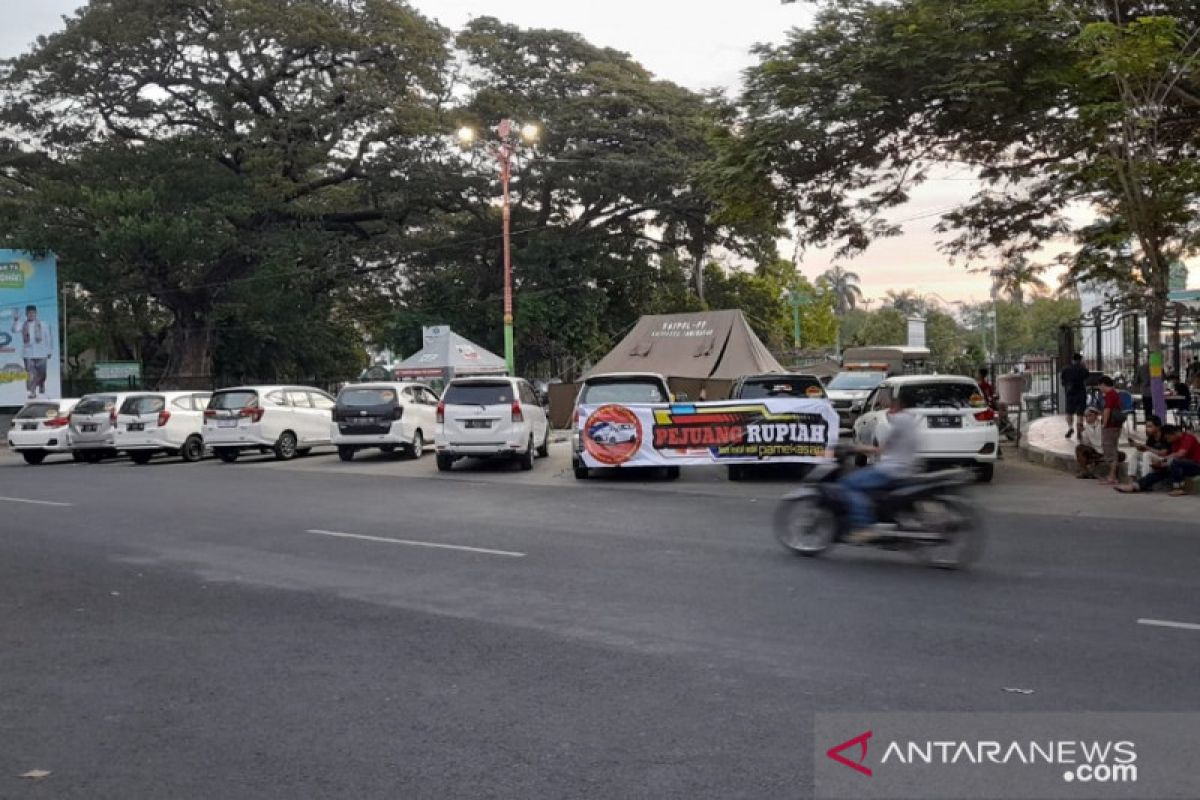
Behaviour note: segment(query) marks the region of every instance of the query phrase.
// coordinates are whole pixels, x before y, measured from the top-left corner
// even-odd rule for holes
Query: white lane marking
[[[75,504],[65,502],[49,501],[23,498],[7,497],[0,497],[0,502],[6,502],[57,507],[71,507]]]
[[[484,548],[408,540],[315,529],[308,529],[307,533],[333,537],[346,538],[410,546],[470,552],[483,554],[517,558],[526,557],[525,553]]]
[[[1137,623],[1143,625],[1200,631],[1200,624],[1165,620],[1149,619],[1137,619]]]

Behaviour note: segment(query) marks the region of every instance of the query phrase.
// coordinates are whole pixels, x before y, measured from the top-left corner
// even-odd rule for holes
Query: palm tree
[[[927,309],[929,304],[928,300],[911,289],[899,290],[887,290],[885,298],[885,303],[905,315],[923,314]]]
[[[856,273],[848,271],[839,266],[834,266],[821,275],[817,282],[818,286],[832,294],[834,298],[834,309],[837,316],[843,316],[851,310],[856,308],[863,297],[862,291],[859,286],[860,276]]]
[[[998,294],[1006,293],[1012,302],[1019,306],[1024,304],[1025,288],[1031,286],[1037,293],[1048,290],[1046,282],[1040,277],[1046,267],[1029,261],[1022,254],[1009,259],[1003,266],[991,272],[993,279],[993,291]]]

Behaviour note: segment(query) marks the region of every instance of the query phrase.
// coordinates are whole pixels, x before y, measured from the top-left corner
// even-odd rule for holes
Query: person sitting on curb
[[[1200,475],[1200,441],[1192,434],[1184,431],[1176,425],[1164,425],[1161,429],[1163,436],[1169,444],[1170,451],[1161,467],[1154,470],[1133,486],[1116,488],[1123,493],[1135,493],[1148,490],[1158,483],[1170,480],[1172,484],[1172,490],[1168,495],[1176,497],[1186,495],[1185,481]]]
[[[1117,491],[1124,493],[1137,493],[1150,491],[1158,484],[1170,478],[1167,466],[1167,456],[1171,453],[1171,448],[1164,435],[1162,421],[1157,415],[1149,415],[1145,423],[1146,437],[1144,443],[1138,444],[1131,435],[1127,441],[1140,453],[1150,454],[1149,472],[1127,486],[1115,487]]]
[[[1106,459],[1102,451],[1103,445],[1103,430],[1100,422],[1101,418],[1099,410],[1093,407],[1087,409],[1084,415],[1082,424],[1079,430],[1079,438],[1075,450],[1075,455],[1078,468],[1077,477],[1081,479],[1094,479],[1093,468],[1105,463]],[[1125,453],[1118,453],[1118,461],[1124,461]]]

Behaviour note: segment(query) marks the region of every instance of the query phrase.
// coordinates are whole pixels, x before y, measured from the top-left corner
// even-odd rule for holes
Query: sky
[[[757,42],[781,42],[790,28],[804,25],[811,17],[811,8],[802,3],[784,4],[777,0],[711,0],[699,3],[682,0],[608,0],[590,3],[554,0],[410,0],[414,8],[455,30],[475,16],[493,16],[524,27],[559,28],[578,32],[593,43],[626,51],[658,76],[696,90],[719,88],[736,93],[742,71],[755,62],[749,50]],[[863,255],[841,264],[860,275],[865,295],[875,299],[887,290],[910,288],[950,301],[983,300],[989,293],[990,279],[953,264],[937,250],[936,213],[967,199],[976,185],[970,173],[948,172],[912,192],[912,201],[892,214],[893,220],[904,220],[904,235],[876,243]],[[0,0],[4,24],[0,29],[0,58],[26,51],[37,36],[61,28],[61,17],[83,5],[77,0]],[[834,263],[831,251],[809,251],[801,255],[800,271],[812,280]],[[793,256],[792,248],[785,243],[780,247],[785,257]]]

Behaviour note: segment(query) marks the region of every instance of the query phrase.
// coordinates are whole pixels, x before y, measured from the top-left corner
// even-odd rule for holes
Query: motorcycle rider
[[[846,540],[853,543],[867,543],[878,537],[871,527],[875,521],[874,505],[866,492],[886,488],[915,472],[917,467],[918,439],[917,419],[907,411],[908,405],[899,388],[895,388],[891,397],[888,415],[888,425],[881,438],[881,447],[860,446],[856,448],[861,453],[880,456],[875,465],[857,470],[843,479],[840,484],[849,513],[851,530]]]

